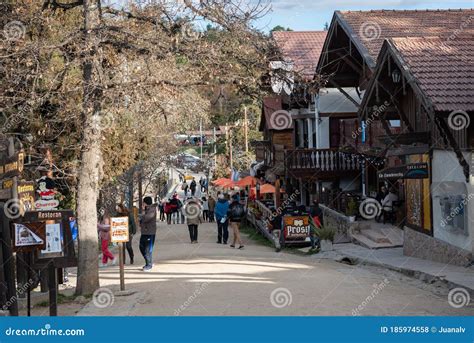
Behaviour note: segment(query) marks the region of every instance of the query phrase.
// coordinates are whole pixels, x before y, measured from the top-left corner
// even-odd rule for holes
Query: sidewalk
[[[345,244],[334,244],[334,251],[313,255],[312,256],[317,259],[330,259],[340,261],[345,258],[349,258],[356,262],[383,267],[392,270],[414,277],[426,282],[431,283],[438,281],[446,282],[450,288],[461,287],[467,289],[474,294],[474,267],[470,267],[466,268],[407,256],[403,256],[403,248],[375,249],[368,249],[351,243]]]

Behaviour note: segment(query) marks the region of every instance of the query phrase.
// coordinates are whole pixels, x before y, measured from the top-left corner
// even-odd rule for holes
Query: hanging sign
[[[129,232],[128,217],[115,217],[111,218],[111,242],[116,243],[124,243],[129,241]]]
[[[20,205],[20,215],[23,216],[25,212],[35,210],[35,189],[34,182],[19,181],[17,188],[17,192],[18,198]]]
[[[429,178],[429,170],[428,163],[414,163],[412,164],[404,165],[387,168],[378,172],[379,179],[424,179]]]
[[[11,157],[4,157],[0,162],[0,179],[11,177],[18,176],[23,172],[24,166],[24,152],[20,151]]]
[[[35,203],[35,209],[39,211],[49,211],[57,209],[59,205],[59,200],[55,199],[56,192],[54,180],[46,176],[44,176],[37,180],[37,189],[36,191],[39,197],[39,198]]]

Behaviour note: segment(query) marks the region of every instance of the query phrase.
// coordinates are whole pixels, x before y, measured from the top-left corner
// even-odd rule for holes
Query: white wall
[[[454,152],[439,150],[434,150],[432,164],[432,187],[431,191],[433,203],[433,227],[434,237],[460,248],[474,252],[474,181],[471,177],[471,184],[467,183],[463,170]],[[452,229],[449,225],[446,225],[446,217],[442,212],[440,200],[448,195],[463,195],[467,202],[464,212],[466,232]],[[471,153],[465,153],[465,159],[471,162]]]
[[[330,147],[330,126],[329,121],[330,123],[329,117],[323,117],[319,125],[319,139],[320,149],[329,149]]]

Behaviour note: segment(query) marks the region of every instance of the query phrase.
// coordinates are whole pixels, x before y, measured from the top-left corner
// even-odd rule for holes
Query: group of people
[[[229,240],[229,225],[232,230],[231,248],[244,249],[240,234],[240,224],[246,213],[245,207],[240,200],[240,194],[237,193],[233,195],[217,193],[217,202],[212,196],[188,197],[183,205],[176,192],[170,199],[154,203],[153,198],[148,196],[143,199],[143,206],[141,215],[136,207],[129,209],[121,204],[117,205],[115,215],[121,217],[128,217],[129,227],[129,240],[126,244],[126,250],[129,256],[130,264],[134,264],[134,253],[132,245],[133,238],[136,234],[139,226],[141,232],[139,246],[140,251],[145,261],[144,271],[151,271],[153,264],[152,258],[155,241],[158,220],[166,221],[169,226],[173,222],[178,224],[186,221],[192,245],[198,243],[198,226],[205,221],[212,222],[217,221],[217,243],[227,245]],[[99,218],[97,227],[101,243],[102,257],[100,266],[116,265],[117,259],[109,249],[111,228],[111,211],[105,210]],[[187,213],[185,206],[194,206],[199,209],[198,213],[194,212]]]
[[[230,246],[232,248],[244,249],[240,234],[240,228],[241,222],[246,213],[244,205],[240,202],[240,198],[239,194],[234,194],[229,200],[229,196],[218,192],[217,197],[217,204],[211,196],[207,202],[208,203],[215,203],[215,207],[212,211],[206,210],[205,203],[196,198],[189,199],[187,205],[193,204],[198,206],[202,209],[198,215],[188,215],[186,219],[192,244],[198,243],[198,228],[205,218],[204,214],[207,212],[211,222],[214,221],[214,216],[217,223],[217,244],[222,244],[227,245],[229,238],[229,225],[232,230],[232,240]]]
[[[129,256],[130,264],[134,264],[134,253],[132,245],[134,235],[137,233],[137,226],[140,226],[141,232],[139,247],[141,253],[145,260],[145,266],[143,266],[143,271],[151,271],[153,264],[152,257],[156,234],[157,226],[157,208],[150,196],[143,199],[143,210],[142,214],[138,214],[138,209],[134,206],[131,211],[121,204],[117,205],[116,211],[116,215],[122,217],[128,217],[129,227],[129,240],[125,246]],[[116,264],[117,259],[109,249],[111,225],[111,215],[109,211],[105,210],[100,217],[98,223],[98,227],[99,237],[101,241],[102,258],[100,266],[107,266],[110,261],[111,266]]]
[[[160,201],[158,200],[159,221],[166,221],[168,225],[175,224],[181,224],[185,222],[184,204],[179,198],[178,194],[176,192],[171,198],[166,200]],[[199,200],[200,205],[202,208],[202,217],[203,221],[210,222],[214,222],[215,217],[214,213],[216,202],[212,197],[202,196]],[[190,196],[186,198],[189,200],[198,198]]]
[[[193,197],[196,195],[197,185],[195,178],[194,177],[189,185],[188,185],[187,181],[183,178],[179,178],[182,183],[181,189],[183,190],[184,194],[187,198],[189,191]],[[201,177],[199,181],[199,184],[201,193],[206,193],[208,189],[208,180],[205,178]]]

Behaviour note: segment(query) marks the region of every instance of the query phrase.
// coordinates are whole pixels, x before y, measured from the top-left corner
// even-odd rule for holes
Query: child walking
[[[112,263],[112,265],[116,265],[116,259],[113,255],[108,248],[109,243],[110,239],[110,215],[106,211],[100,220],[99,219],[98,228],[99,236],[101,240],[102,260],[100,267],[106,267],[109,259]]]

